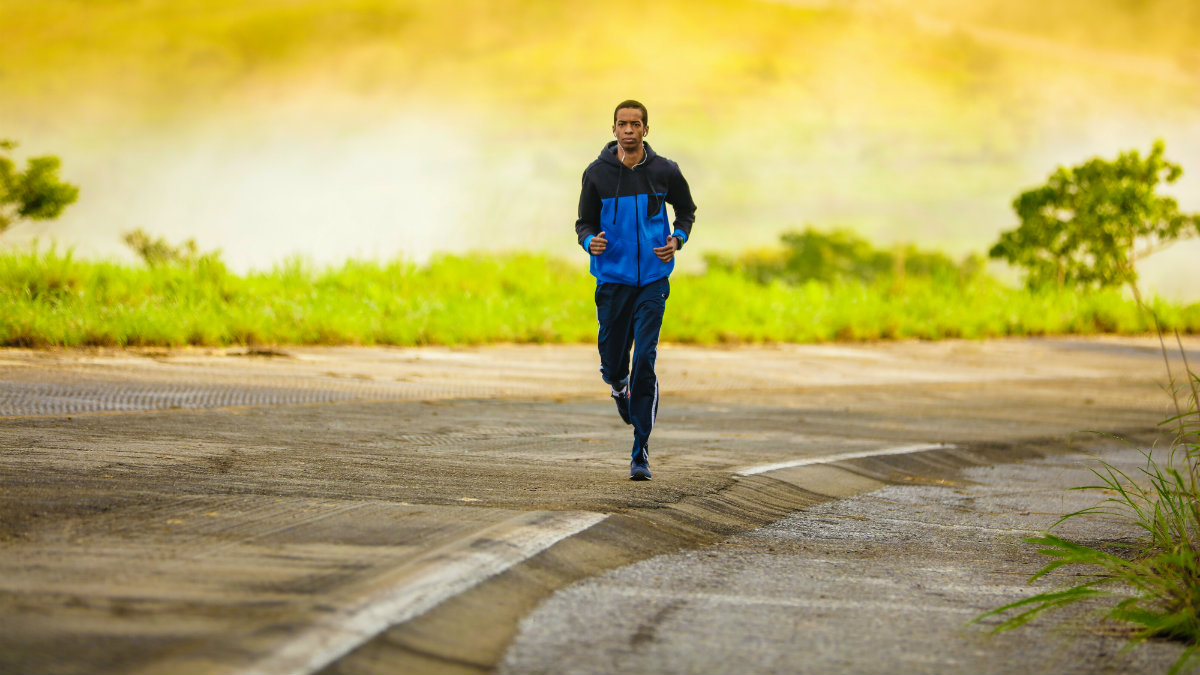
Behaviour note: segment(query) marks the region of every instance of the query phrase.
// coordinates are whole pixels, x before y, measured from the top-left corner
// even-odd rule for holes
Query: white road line
[[[241,672],[266,675],[314,673],[393,626],[426,612],[443,602],[543,551],[559,541],[601,522],[608,515],[588,512],[559,513],[553,512],[530,512],[480,531],[468,540],[428,552],[404,568],[405,572],[399,580],[375,593],[357,597],[330,609],[316,618],[312,624],[289,637],[288,641]]]
[[[760,474],[776,470],[810,465],[827,464],[847,460],[891,455],[906,454],[939,449],[952,449],[957,447],[951,444],[933,443],[931,444],[913,444],[873,450],[852,452],[826,456],[801,459],[757,466],[737,471],[736,475],[750,476]]]

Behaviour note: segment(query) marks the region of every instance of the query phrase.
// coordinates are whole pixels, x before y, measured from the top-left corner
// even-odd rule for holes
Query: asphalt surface
[[[1065,570],[1031,586],[1025,582],[1050,558],[1030,555],[1031,545],[1023,541],[1051,528],[1062,514],[1093,506],[1104,496],[1063,488],[1097,483],[1087,469],[1101,459],[1135,476],[1146,461],[1137,450],[1113,443],[1088,454],[1068,453],[1021,463],[971,467],[929,485],[884,485],[868,493],[807,508],[770,525],[699,549],[662,555],[577,583],[555,594],[523,621],[518,635],[501,662],[500,673],[1128,673],[1168,672],[1183,650],[1177,645],[1159,641],[1124,649],[1121,627],[1095,618],[1100,604],[1060,612],[1058,617],[994,636],[989,630],[999,618],[968,626],[973,618],[1010,602],[1073,581],[1077,570]],[[1058,535],[1093,545],[1135,542],[1141,533],[1127,521],[1099,517],[1069,520],[1052,530]],[[880,463],[867,461],[837,463],[837,468],[862,478]]]
[[[555,651],[520,622],[552,607],[573,585],[685,552],[770,547],[760,529],[889,488],[955,481],[962,471],[1100,447],[1088,428],[1148,442],[1169,410],[1159,343],[1149,339],[1038,339],[1001,341],[729,348],[662,347],[659,362],[663,399],[651,449],[653,482],[628,482],[629,429],[621,425],[599,380],[592,347],[520,346],[462,349],[307,348],[301,350],[0,352],[0,672],[488,672],[498,669],[605,672],[614,662],[512,661]],[[764,636],[762,649],[778,651],[773,672],[805,671],[884,672],[892,660],[806,660]],[[914,594],[876,608],[884,628],[920,615],[921,598]],[[903,576],[880,539],[880,553],[855,559],[862,573],[895,580]],[[971,560],[975,550],[957,538],[928,535],[942,544],[926,553]],[[963,568],[958,586],[988,585],[994,570],[984,558]],[[932,661],[927,671],[954,670],[955,654],[929,655],[928,641],[911,644]],[[787,586],[769,593],[795,596],[786,611],[801,612],[813,589]],[[884,583],[836,586],[847,604]],[[1056,639],[1027,641],[1026,653],[1062,651]],[[1037,563],[1034,551],[1011,547],[1014,568]],[[719,671],[759,670],[713,656],[705,661]],[[988,670],[1003,671],[1042,661],[1005,661],[1002,649]],[[738,645],[704,638],[710,654],[737,654]],[[830,640],[830,652],[863,652],[854,642]],[[633,666],[683,673],[670,659]],[[751,568],[771,588],[769,564]]]

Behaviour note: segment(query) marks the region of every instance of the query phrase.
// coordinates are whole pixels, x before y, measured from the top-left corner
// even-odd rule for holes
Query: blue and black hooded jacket
[[[599,283],[615,283],[642,286],[668,276],[673,269],[674,261],[664,263],[655,256],[653,249],[665,245],[669,236],[678,236],[681,247],[690,234],[696,208],[688,185],[676,163],[655,153],[649,144],[643,144],[645,155],[642,161],[630,170],[616,156],[617,141],[610,141],[583,174],[576,229],[579,244],[587,251],[592,237],[603,231],[608,242],[606,250],[600,255],[592,256],[590,271]],[[668,221],[665,204],[671,204],[675,217],[673,230]]]

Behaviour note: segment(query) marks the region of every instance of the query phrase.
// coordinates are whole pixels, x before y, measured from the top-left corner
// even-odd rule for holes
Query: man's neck
[[[628,168],[632,168],[642,161],[645,156],[644,144],[639,143],[635,150],[626,153],[619,143],[615,150],[618,159]]]

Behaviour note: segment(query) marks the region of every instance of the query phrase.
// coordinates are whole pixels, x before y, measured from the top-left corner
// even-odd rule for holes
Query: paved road
[[[656,479],[646,485],[626,481],[628,437],[598,381],[592,348],[519,346],[469,349],[306,348],[285,350],[62,352],[0,351],[0,672],[484,672],[496,668],[516,635],[518,623],[562,587],[648,558],[711,545],[829,501],[892,483],[918,482],[965,467],[1052,455],[1087,441],[1080,428],[1144,436],[1165,413],[1163,364],[1155,340],[1045,339],[706,349],[667,345],[659,356],[664,399],[651,449]],[[889,456],[875,484],[837,472],[810,483],[823,464],[753,472],[813,460],[911,450],[917,446],[942,450]]]
[[[552,596],[527,617],[501,663],[500,673],[965,673],[1148,673],[1169,671],[1183,649],[1167,642],[1144,643],[1131,650],[1121,650],[1120,629],[1078,610],[1062,612],[1070,629],[1056,628],[1054,620],[998,635],[966,623],[980,614],[1064,581],[1074,573],[1064,572],[1030,588],[1025,581],[1050,558],[1033,557],[1024,539],[1049,529],[1062,514],[1095,505],[1101,498],[1094,493],[1065,491],[1063,487],[1095,484],[1087,468],[1099,457],[1135,476],[1145,460],[1137,450],[1116,443],[1095,448],[1096,454],[1065,453],[1015,464],[971,466],[939,481],[918,485],[885,485],[858,496],[812,506],[768,526],[698,549],[661,555],[572,585]],[[1141,533],[1125,520],[1071,519],[1054,532],[1081,542],[1135,541]],[[861,479],[880,469],[880,462],[863,460],[836,463],[836,469]]]

